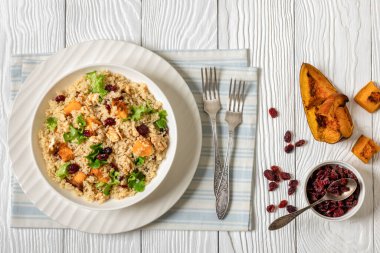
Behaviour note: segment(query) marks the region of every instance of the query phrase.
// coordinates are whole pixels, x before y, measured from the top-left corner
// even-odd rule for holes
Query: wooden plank
[[[67,11],[66,22],[66,38],[67,46],[88,40],[103,39],[113,39],[130,41],[140,45],[141,39],[141,2],[137,0],[130,0],[126,1],[122,0],[114,1],[109,0],[105,1],[101,0],[82,1],[72,0],[66,0],[66,13]],[[136,231],[115,235],[104,235],[88,234],[72,230],[65,230],[64,242],[65,246],[65,252],[140,252],[140,237],[140,231]]]
[[[205,1],[200,0],[192,1],[160,0],[146,0],[142,2],[142,45],[151,49],[213,49],[217,47],[217,0]]]
[[[174,252],[178,253],[189,252],[202,252],[209,253],[218,252],[218,246],[217,242],[218,238],[218,232],[191,231],[142,231],[142,252],[158,253],[161,252]]]
[[[15,54],[41,53],[54,52],[59,49],[64,47],[64,16],[65,0],[54,1],[32,0],[33,1],[21,0],[16,1],[10,1],[8,11],[9,18],[6,22],[10,27],[9,32],[12,45],[12,53]]]
[[[371,79],[375,81],[378,87],[380,87],[380,16],[378,15],[380,12],[380,2],[375,0],[371,1],[372,37],[372,42],[371,46],[372,50],[372,77]],[[380,158],[379,154],[374,157],[373,162],[373,177],[372,182],[374,183],[373,187],[374,191],[374,198],[373,196],[374,205],[373,210],[374,214],[373,234],[374,232],[374,252],[380,252],[380,238],[377,236],[380,232],[380,201],[379,197],[380,189],[380,185],[377,179],[380,177]],[[380,144],[380,116],[379,112],[373,113],[372,120],[373,128],[372,133],[372,137],[376,143]]]
[[[102,39],[110,39],[131,41],[137,44],[141,43],[141,0],[108,0],[104,1],[100,0],[89,0],[91,1],[82,0],[78,1],[74,0],[66,0],[67,5],[66,8],[67,13],[66,20],[66,41],[68,46],[84,41]]]
[[[205,1],[199,0],[195,1],[153,0],[142,1],[142,45],[152,49],[208,49],[217,47],[217,1]],[[142,231],[142,252],[217,252],[217,246],[218,232],[178,231]]]
[[[347,1],[341,0],[334,1],[324,0],[305,0],[295,2],[295,28],[295,50],[296,56],[295,60],[296,84],[299,85],[298,72],[302,62],[309,62],[318,68],[345,94],[352,100],[348,105],[355,125],[354,135],[349,139],[333,145],[314,141],[306,122],[300,96],[299,89],[296,90],[296,112],[299,116],[296,119],[297,138],[305,138],[309,143],[304,147],[297,150],[297,174],[299,178],[304,178],[309,168],[321,162],[328,160],[340,160],[345,161],[357,167],[364,177],[367,188],[365,202],[359,213],[348,221],[336,222],[329,222],[317,217],[310,210],[297,219],[297,251],[302,252],[372,252],[374,239],[372,214],[373,206],[373,197],[371,173],[372,165],[366,166],[353,156],[350,150],[359,135],[363,133],[371,135],[372,131],[371,115],[363,111],[353,100],[354,95],[371,77],[371,25],[370,0]],[[301,207],[306,205],[306,199],[300,194],[297,198],[297,205]],[[302,181],[299,189],[300,193],[305,182]]]
[[[65,252],[71,252],[69,253],[80,252],[99,252],[132,253],[141,252],[140,243],[140,231],[136,231],[118,234],[112,235],[104,235],[90,234],[82,232],[71,230],[65,230],[64,242],[64,246]]]
[[[219,48],[251,48],[251,65],[260,68],[259,92],[260,105],[258,115],[259,119],[257,137],[257,146],[253,198],[253,214],[254,224],[252,232],[224,232],[219,234],[219,248],[221,252],[295,252],[295,227],[294,223],[279,231],[269,232],[267,228],[270,222],[281,215],[285,214],[285,210],[278,210],[273,214],[268,214],[265,207],[270,204],[277,204],[283,199],[289,199],[289,203],[295,203],[295,196],[288,198],[286,183],[282,183],[277,191],[268,192],[268,182],[263,176],[263,171],[273,165],[280,165],[284,170],[295,174],[295,154],[286,154],[283,150],[285,144],[282,138],[286,130],[294,130],[294,71],[293,66],[294,56],[293,17],[294,19],[293,1],[262,0],[258,1],[241,1],[221,0],[219,4]],[[269,107],[276,107],[279,111],[279,117],[275,119],[269,118],[268,111]]]
[[[8,117],[10,112],[9,99],[10,98],[9,73],[10,60],[11,54],[42,53],[51,52],[63,47],[64,43],[64,1],[48,1],[36,0],[30,1],[24,0],[12,1],[0,0],[0,77],[1,92],[0,105],[0,144],[0,162],[3,166],[0,175],[0,187],[1,195],[6,197],[0,198],[0,252],[61,252],[63,248],[62,241],[63,234],[62,230],[48,229],[11,229],[8,217],[10,210],[10,181],[11,175],[10,162],[5,153],[6,147],[6,133]]]

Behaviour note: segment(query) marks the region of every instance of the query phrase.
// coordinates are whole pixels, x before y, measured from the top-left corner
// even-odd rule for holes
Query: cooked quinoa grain
[[[101,203],[111,198],[120,199],[133,195],[144,190],[145,186],[155,177],[159,165],[164,158],[169,144],[169,133],[166,119],[167,113],[162,107],[162,103],[156,100],[144,83],[136,83],[119,74],[108,71],[95,71],[87,74],[49,101],[49,107],[46,112],[46,124],[39,132],[39,140],[49,177],[56,182],[63,188],[70,190],[89,201],[97,201]]]

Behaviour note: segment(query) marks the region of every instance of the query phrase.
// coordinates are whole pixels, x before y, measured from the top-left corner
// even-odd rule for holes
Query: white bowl
[[[31,140],[34,159],[44,179],[46,180],[53,190],[57,191],[63,197],[78,205],[89,209],[98,210],[113,210],[122,208],[133,205],[142,200],[154,191],[161,183],[169,172],[175,155],[177,143],[177,126],[172,108],[166,97],[158,86],[154,82],[144,75],[128,67],[116,65],[88,65],[63,75],[56,81],[49,85],[50,89],[40,99],[39,106],[35,109],[31,136]],[[44,125],[46,119],[45,112],[48,107],[48,101],[56,96],[56,91],[62,90],[72,84],[82,76],[94,70],[109,70],[123,75],[132,81],[145,83],[148,87],[150,91],[158,101],[162,102],[164,108],[168,113],[167,120],[170,131],[169,138],[169,146],[165,158],[159,166],[156,177],[146,186],[144,191],[140,192],[133,196],[119,200],[111,199],[101,204],[94,202],[89,202],[78,196],[66,189],[62,189],[58,184],[50,179],[47,173],[46,166],[39,143],[38,136],[38,132]]]
[[[359,182],[360,189],[360,193],[358,198],[358,202],[356,206],[352,208],[346,213],[342,216],[338,217],[331,217],[325,216],[319,213],[313,208],[311,208],[312,212],[319,217],[320,217],[326,220],[333,221],[341,221],[346,220],[350,218],[357,213],[361,206],[362,206],[365,196],[365,186],[363,178],[357,169],[355,168],[351,165],[345,162],[341,161],[326,161],[310,169],[304,181],[305,182],[304,189],[304,195],[307,203],[310,204],[309,200],[307,196],[307,190],[306,192],[308,181],[313,173],[318,169],[323,166],[331,164],[332,165],[339,165],[348,169],[354,173],[357,178]]]

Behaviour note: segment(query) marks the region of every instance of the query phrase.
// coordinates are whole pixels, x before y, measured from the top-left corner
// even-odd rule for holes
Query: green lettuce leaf
[[[47,117],[46,124],[48,129],[53,132],[56,129],[57,125],[57,119],[54,117],[49,117],[48,119]]]

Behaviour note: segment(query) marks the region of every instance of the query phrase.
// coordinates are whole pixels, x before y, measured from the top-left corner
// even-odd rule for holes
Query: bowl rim
[[[323,219],[330,221],[341,221],[349,219],[357,213],[361,207],[364,201],[365,197],[365,192],[366,192],[364,180],[361,174],[355,167],[348,163],[344,161],[338,161],[330,160],[318,164],[310,168],[307,173],[305,177],[304,184],[304,197],[306,201],[306,203],[310,205],[311,204],[308,198],[307,193],[307,185],[309,180],[311,176],[316,170],[325,165],[331,164],[335,165],[339,165],[348,169],[352,171],[358,179],[360,188],[360,192],[357,205],[342,216],[338,217],[328,217],[321,214],[317,212],[314,208],[310,208],[315,215]]]
[[[67,200],[71,203],[81,208],[84,208],[95,211],[109,211],[122,209],[140,202],[146,198],[160,186],[167,176],[172,166],[177,150],[178,133],[177,128],[177,124],[172,105],[160,87],[151,79],[142,73],[130,67],[118,64],[100,63],[92,63],[90,64],[86,64],[62,74],[47,85],[48,87],[38,99],[37,106],[33,110],[32,119],[32,126],[29,132],[29,138],[31,145],[33,160],[41,176],[49,186],[53,190],[60,196]],[[113,199],[113,201],[120,201],[120,205],[113,207],[104,207],[100,208],[103,204],[98,204],[98,206],[88,206],[73,200],[69,197],[62,194],[51,184],[53,183],[46,178],[37,162],[35,151],[32,143],[34,142],[33,137],[33,131],[35,119],[36,119],[38,110],[48,93],[53,90],[57,84],[69,76],[77,72],[90,67],[99,68],[118,68],[133,72],[150,82],[155,88],[159,90],[163,98],[166,102],[172,113],[173,120],[172,125],[175,129],[175,131],[171,131],[170,147],[171,145],[173,150],[174,148],[173,155],[170,159],[168,168],[162,178],[160,182],[155,185],[153,189],[140,198],[135,200],[130,203],[127,202],[123,204],[122,202],[127,200],[140,194],[139,192],[134,195],[121,199]],[[77,196],[72,192],[65,189],[61,190],[67,190],[71,197],[83,199],[81,196]],[[148,184],[149,185],[152,183],[156,177]],[[56,187],[60,187],[58,183]],[[127,78],[124,74],[120,73]],[[165,159],[167,159],[166,155]],[[159,166],[161,166],[161,162]]]

